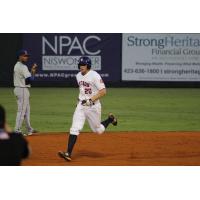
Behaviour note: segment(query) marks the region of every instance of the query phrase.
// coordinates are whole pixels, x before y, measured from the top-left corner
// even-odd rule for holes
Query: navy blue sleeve
[[[25,79],[25,84],[27,85],[32,84],[30,83],[34,80],[34,76],[32,76]]]

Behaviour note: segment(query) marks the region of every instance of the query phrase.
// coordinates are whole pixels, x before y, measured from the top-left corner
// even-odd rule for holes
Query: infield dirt
[[[173,166],[187,166],[200,165],[200,132],[117,132],[109,132],[99,135],[92,133],[81,133],[78,138],[77,142],[74,149],[71,162],[67,162],[56,154],[60,150],[65,151],[68,137],[68,133],[59,133],[55,134],[45,133],[27,137],[27,139],[32,149],[32,153],[30,157],[22,163],[25,166],[100,166]]]

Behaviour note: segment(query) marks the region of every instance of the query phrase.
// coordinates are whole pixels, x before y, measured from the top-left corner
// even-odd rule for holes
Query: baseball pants
[[[79,102],[76,108],[73,116],[73,120],[72,125],[70,129],[70,134],[75,135],[79,135],[85,123],[85,120],[87,120],[92,131],[96,133],[101,134],[105,131],[105,127],[101,124],[101,104],[99,103],[94,104],[96,105],[89,106],[85,106],[81,105],[81,102]]]
[[[30,122],[30,104],[29,99],[30,95],[29,90],[28,88],[15,87],[14,92],[15,95],[17,99],[17,103],[18,107],[16,119],[15,131],[20,131],[21,129],[22,124],[24,119],[25,119],[25,122],[27,130],[32,130],[32,128]]]

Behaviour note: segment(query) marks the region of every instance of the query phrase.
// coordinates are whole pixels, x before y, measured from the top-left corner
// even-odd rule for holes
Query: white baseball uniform
[[[103,82],[101,77],[96,71],[90,70],[87,74],[83,75],[82,75],[80,71],[76,76],[77,81],[79,86],[80,93],[79,94],[79,100],[73,116],[73,120],[72,125],[70,129],[70,134],[75,135],[79,135],[84,125],[85,121],[86,120],[87,120],[93,132],[100,134],[104,132],[105,131],[105,127],[101,124],[101,104],[99,100],[95,101],[93,105],[89,106],[85,106],[81,105],[81,101],[84,100],[89,99],[93,96],[97,94],[99,90],[101,90],[105,88],[105,84]]]
[[[23,121],[25,118],[26,127],[28,131],[29,131],[33,130],[30,123],[30,106],[29,99],[30,95],[29,91],[30,85],[26,85],[25,80],[26,78],[31,77],[31,73],[29,72],[28,67],[24,64],[18,61],[15,65],[14,68],[14,87],[15,85],[14,93],[17,99],[18,109],[16,119],[15,131],[18,132],[20,132]]]

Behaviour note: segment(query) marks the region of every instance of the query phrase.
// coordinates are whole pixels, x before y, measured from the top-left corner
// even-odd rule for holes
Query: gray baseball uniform
[[[28,132],[32,131],[34,129],[31,127],[30,120],[30,106],[29,99],[30,95],[29,91],[30,85],[31,84],[27,85],[25,79],[29,77],[31,77],[31,73],[29,71],[27,66],[21,62],[18,61],[15,65],[14,68],[14,87],[15,85],[14,93],[17,99],[18,109],[16,119],[15,131],[17,132],[21,132],[21,127],[24,119],[25,119],[26,127]]]

